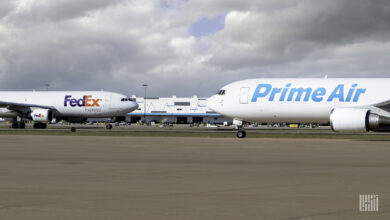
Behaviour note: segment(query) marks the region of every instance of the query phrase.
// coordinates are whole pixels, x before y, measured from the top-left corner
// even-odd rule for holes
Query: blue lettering
[[[314,102],[321,102],[323,99],[323,97],[326,93],[326,89],[324,88],[319,88],[315,90],[314,90],[312,94],[312,97],[311,97]]]
[[[257,102],[258,97],[259,98],[266,97],[269,93],[272,87],[272,85],[268,84],[258,84],[258,85],[255,91],[251,100],[251,102]]]
[[[270,96],[269,101],[274,101],[275,96],[276,94],[281,92],[282,90],[282,88],[273,88]]]
[[[344,86],[343,84],[339,84],[334,90],[331,94],[327,100],[329,102],[333,101],[333,99],[339,99],[339,102],[344,102]]]
[[[297,102],[299,102],[301,99],[304,92],[305,94],[304,102],[307,102],[309,100],[312,89],[310,88],[305,88],[307,89],[301,88],[292,88],[290,91],[287,101],[292,101],[295,93],[297,94],[295,100]]]
[[[358,102],[361,95],[365,94],[367,90],[366,88],[358,88],[358,84],[353,84],[348,90],[344,91],[345,85],[343,84],[338,84],[326,99],[327,89],[323,87],[318,88],[314,89],[309,87],[310,88],[291,88],[292,84],[288,82],[284,88],[273,88],[271,84],[258,84],[252,97],[251,102],[257,102],[258,98],[268,98],[268,101],[272,102],[274,101],[285,102],[283,101],[292,102],[292,101],[299,102],[307,102],[311,101],[316,102],[321,102],[325,100],[328,102],[338,101],[339,102]],[[69,101],[72,107],[76,102],[69,96],[65,96],[65,107]],[[84,99],[76,101],[77,105],[85,105],[85,96]]]
[[[285,86],[288,88],[284,88],[282,92],[282,94],[279,100],[280,101],[284,101],[285,99],[285,97],[289,89],[289,87],[292,85],[289,83]]]
[[[362,89],[361,88],[357,89],[357,90],[354,97],[353,102],[358,102],[359,99],[361,94],[364,94],[366,91],[366,89]]]
[[[350,102],[353,94],[357,85],[358,84],[353,84],[351,90],[350,88],[345,101],[348,102]]]

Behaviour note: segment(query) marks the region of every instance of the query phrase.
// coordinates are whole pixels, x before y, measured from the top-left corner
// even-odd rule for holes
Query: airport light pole
[[[146,96],[147,86],[149,85],[146,84],[141,85],[144,87],[144,123],[146,123]]]

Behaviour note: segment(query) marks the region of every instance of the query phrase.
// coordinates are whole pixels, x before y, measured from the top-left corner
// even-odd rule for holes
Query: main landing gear
[[[16,129],[24,129],[26,127],[26,123],[25,125],[24,121],[13,121],[11,127],[11,128]]]
[[[11,128],[16,129],[23,129],[27,126],[26,125],[24,121],[24,118],[22,116],[18,117],[20,116],[13,118]]]
[[[110,124],[107,124],[106,127],[106,129],[110,130],[114,127]]]
[[[35,123],[34,124],[34,128],[37,129],[46,129],[47,128],[47,124],[45,123],[41,123],[37,122]]]

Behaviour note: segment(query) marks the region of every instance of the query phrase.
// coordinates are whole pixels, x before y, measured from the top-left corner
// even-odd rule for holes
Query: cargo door
[[[110,108],[111,104],[111,95],[105,95],[104,98],[104,107],[109,108]]]
[[[248,104],[249,92],[249,88],[247,87],[242,87],[240,90],[240,104]]]

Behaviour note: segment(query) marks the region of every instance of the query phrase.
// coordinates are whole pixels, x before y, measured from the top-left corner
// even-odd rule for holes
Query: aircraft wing
[[[31,108],[36,108],[51,109],[55,109],[54,107],[50,106],[37,105],[33,104],[23,103],[10,102],[4,101],[0,101],[0,106],[1,108],[5,108],[21,113],[27,113],[31,111]]]
[[[383,102],[373,105],[376,107],[379,108],[388,112],[390,112],[390,100]]]

